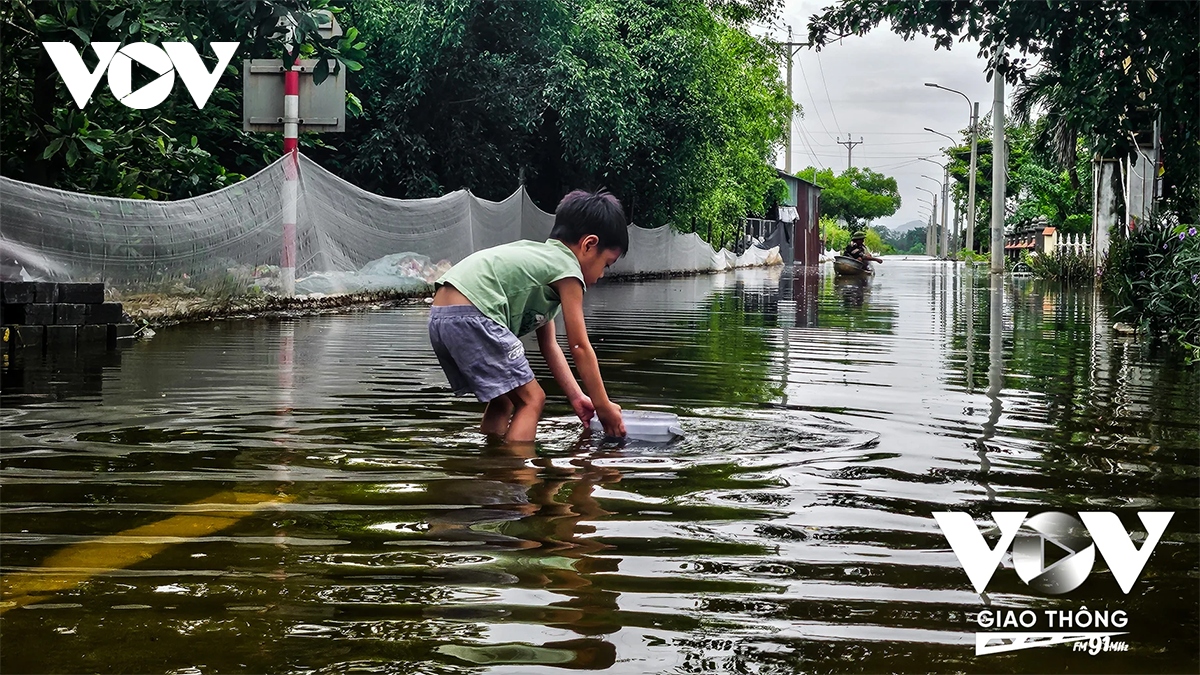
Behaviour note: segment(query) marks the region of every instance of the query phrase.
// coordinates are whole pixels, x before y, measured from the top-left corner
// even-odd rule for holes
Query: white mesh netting
[[[285,165],[281,159],[243,182],[201,197],[168,202],[107,198],[67,192],[0,177],[0,253],[10,277],[64,281],[100,280],[117,292],[163,292],[236,293],[250,286],[269,293],[281,291],[280,265],[284,237]],[[536,207],[522,188],[499,203],[480,199],[463,190],[437,198],[404,200],[374,195],[344,181],[301,155],[295,202],[295,287],[297,293],[339,293],[386,289],[415,290],[432,281],[451,264],[480,249],[520,239],[545,240],[554,218]],[[630,226],[630,251],[610,272],[615,275],[699,271],[778,262],[778,252],[752,247],[739,258],[726,250],[716,251],[696,234],[681,234],[666,227],[649,230]]]

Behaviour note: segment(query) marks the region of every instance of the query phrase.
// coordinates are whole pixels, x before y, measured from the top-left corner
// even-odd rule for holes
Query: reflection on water
[[[998,281],[945,262],[889,260],[872,279],[849,283],[821,274],[773,270],[601,286],[588,292],[589,323],[611,393],[623,405],[679,412],[689,437],[673,445],[605,445],[579,431],[563,398],[553,396],[536,447],[488,446],[475,432],[482,405],[451,397],[425,338],[423,307],[287,321],[216,322],[168,329],[92,371],[85,385],[26,391],[24,370],[6,371],[2,395],[0,671],[7,672],[532,672],[601,668],[610,672],[1193,672],[1197,670],[1197,405],[1200,376],[1167,355],[1112,336],[1102,300],[1021,280]],[[1065,597],[1039,595],[1004,567],[977,596],[933,520],[932,511],[1048,510],[1116,510],[1133,529],[1138,509],[1177,512],[1133,592],[1124,596],[1102,564],[1080,588]],[[975,658],[973,617],[981,608],[1079,608],[1127,610],[1130,652],[1088,656],[1060,646]]]
[[[1004,377],[1003,368],[1003,349],[1004,317],[1003,310],[1004,282],[1002,276],[996,275],[989,278],[989,307],[988,378],[986,394],[989,403],[987,419],[982,425],[982,433],[977,441],[978,455],[980,459],[980,482],[986,492],[988,502],[994,501],[996,495],[986,480],[990,464],[988,457],[989,449],[988,442],[996,436],[998,423],[1003,409],[1001,398]]]

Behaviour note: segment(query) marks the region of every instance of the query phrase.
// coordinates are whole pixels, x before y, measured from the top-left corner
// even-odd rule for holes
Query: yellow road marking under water
[[[36,571],[0,575],[0,613],[46,599],[51,594],[72,588],[93,577],[118,569],[123,569],[144,561],[178,542],[149,542],[136,540],[148,537],[186,539],[207,536],[230,527],[245,518],[288,499],[281,495],[225,491],[191,505],[238,505],[246,508],[195,514],[183,514],[64,548],[49,556]]]

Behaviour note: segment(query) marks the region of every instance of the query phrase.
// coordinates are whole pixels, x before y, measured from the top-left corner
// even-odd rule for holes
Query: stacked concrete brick
[[[84,349],[115,349],[119,339],[133,336],[136,327],[125,320],[121,304],[104,300],[104,287],[102,283],[72,283],[5,281],[0,283],[0,317],[6,349],[39,350],[56,353]]]

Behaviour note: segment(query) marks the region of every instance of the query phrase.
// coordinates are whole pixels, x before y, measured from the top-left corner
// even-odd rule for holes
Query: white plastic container
[[[653,411],[623,410],[622,415],[626,430],[626,438],[633,440],[662,443],[668,442],[684,436],[678,416],[671,413]],[[603,434],[604,430],[599,418],[594,416],[589,424],[594,433]]]

